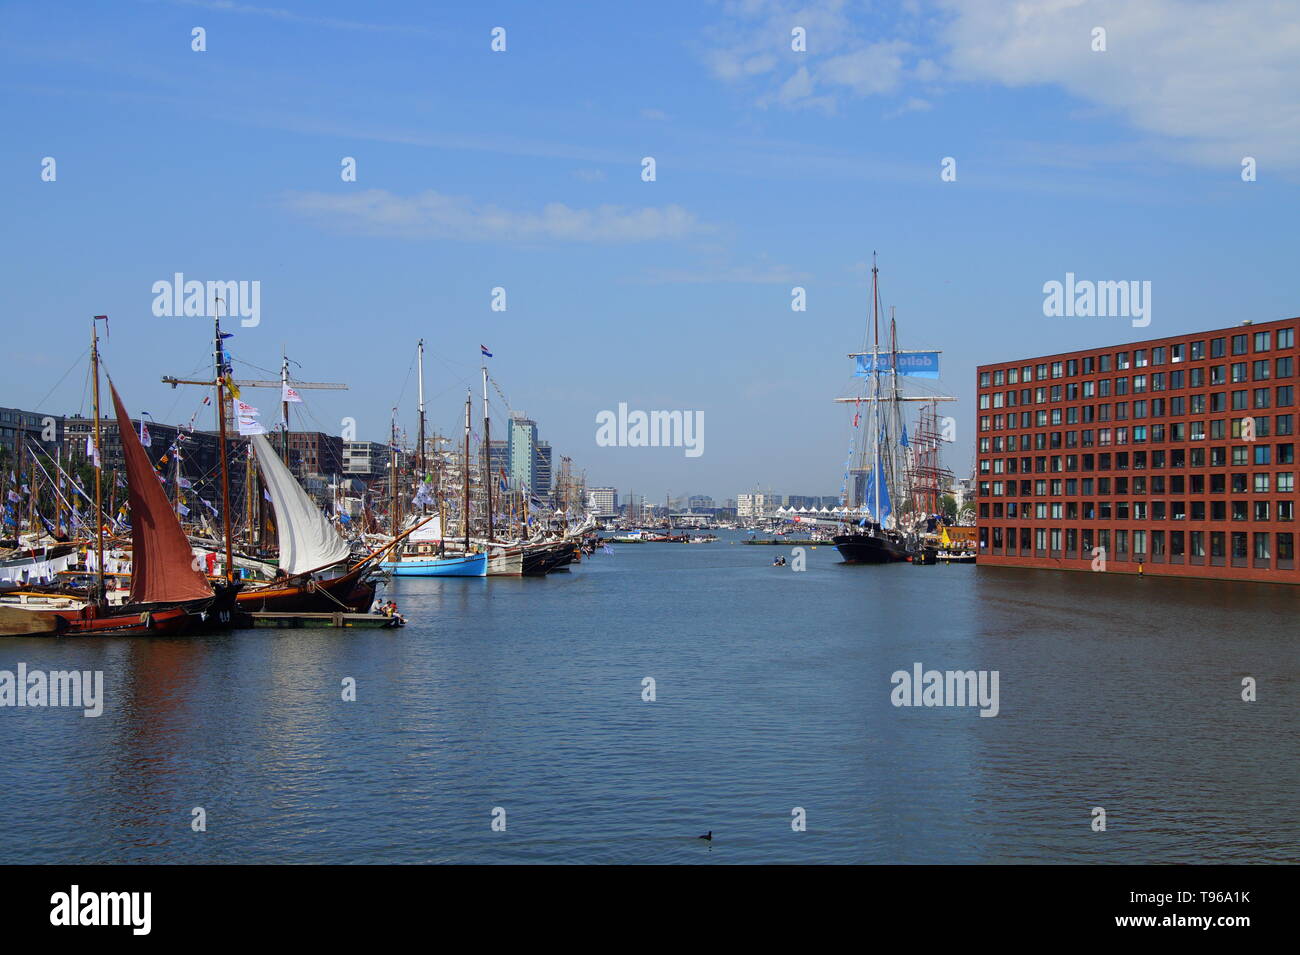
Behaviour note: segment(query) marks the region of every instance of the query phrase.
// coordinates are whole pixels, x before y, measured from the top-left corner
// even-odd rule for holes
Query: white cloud
[[[290,210],[330,228],[358,234],[419,239],[447,239],[467,241],[507,241],[628,242],[679,239],[710,229],[682,206],[632,208],[604,205],[588,209],[570,207],[561,203],[549,203],[539,211],[516,211],[430,191],[403,197],[382,189],[347,194],[299,193],[289,195],[284,202]]]
[[[727,19],[713,34],[716,44],[706,58],[714,74],[725,81],[736,84],[761,81],[766,88],[756,101],[762,108],[775,104],[792,108],[814,107],[833,113],[842,94],[863,97],[896,91],[907,69],[905,58],[912,46],[901,39],[878,40],[879,16],[869,18],[866,6],[861,6],[862,16],[851,17],[849,12],[860,7],[845,0],[807,0],[801,4],[784,0],[741,0],[723,5]],[[806,38],[806,53],[791,50],[792,29],[802,27]]]
[[[723,4],[724,17],[711,34],[712,50],[706,58],[717,78],[753,90],[759,107],[836,109],[846,99],[897,95],[902,99],[891,116],[926,108],[954,84],[998,84],[1006,87],[1053,86],[1149,135],[1173,159],[1235,167],[1246,154],[1259,160],[1261,169],[1300,166],[1300,99],[1295,90],[1300,71],[1300,6],[1291,0],[928,0],[888,10],[853,0],[734,0]],[[807,53],[790,51],[790,30],[799,25],[807,31]],[[1106,29],[1107,51],[1092,51],[1092,30]]]
[[[1161,137],[1182,155],[1201,162],[1237,165],[1243,155],[1255,155],[1262,167],[1300,164],[1300,100],[1295,89],[1300,70],[1300,7],[1283,0],[1209,0],[1192,4],[1155,0],[1134,3],[1123,0],[1057,0],[1039,5],[1010,0],[942,0],[952,15],[945,33],[955,78],[982,82],[990,80],[1009,86],[1057,84],[1077,97],[1113,110],[1136,128]],[[1092,29],[1106,29],[1106,52],[1092,52]]]

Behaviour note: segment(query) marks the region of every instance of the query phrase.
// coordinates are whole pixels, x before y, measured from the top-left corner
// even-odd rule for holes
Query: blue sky
[[[14,2],[0,9],[5,301],[0,404],[65,413],[87,408],[81,354],[91,314],[112,316],[106,359],[129,405],[169,422],[189,420],[201,396],[160,385],[158,376],[200,371],[208,350],[205,320],[154,317],[152,284],[182,271],[187,278],[261,281],[261,325],[236,331],[231,343],[241,377],[276,369],[282,344],[307,379],[349,382],[350,392],[307,394],[307,425],[335,433],[352,416],[363,438],[385,439],[393,406],[414,433],[414,343],[424,337],[431,424],[456,430],[467,384],[478,390],[479,343],[495,352],[489,366],[508,399],[595,485],[729,497],[758,485],[785,493],[832,494],[840,487],[852,412],[830,401],[851,385],[847,355],[863,343],[871,252],[879,252],[883,303],[896,307],[903,346],[943,348],[943,388],[960,399],[950,466],[969,472],[976,364],[1297,314],[1295,228],[1300,141],[1300,13],[1278,3],[845,3],[469,4],[461,12],[420,3]],[[679,449],[596,447],[595,414],[618,406],[704,411],[705,454],[689,458]],[[1152,282],[1152,325],[1136,330],[1124,318],[1045,318],[1042,285],[1065,276]],[[791,312],[791,287],[807,289],[808,311]],[[1242,182],[1241,157],[1256,158],[1258,181]],[[340,180],[342,157],[357,159],[357,182]],[[957,181],[940,181],[942,157],[957,159]],[[807,52],[790,50],[794,26],[807,30]],[[642,157],[656,158],[656,182],[641,181]],[[507,311],[489,309],[495,286],[507,290]],[[191,50],[191,28],[205,28],[207,51]],[[506,28],[506,52],[489,49],[495,26]],[[56,158],[57,180],[40,180],[45,156]],[[1095,26],[1106,29],[1106,51],[1091,50]]]

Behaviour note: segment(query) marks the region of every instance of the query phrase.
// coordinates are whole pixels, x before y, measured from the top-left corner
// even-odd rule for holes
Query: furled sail
[[[203,574],[194,567],[192,550],[116,390],[110,381],[128,482],[132,539],[132,565],[129,603],[178,602],[213,597],[213,591]]]
[[[878,456],[874,468],[868,475],[866,486],[865,503],[870,510],[875,521],[884,527],[892,512],[888,483],[885,476],[883,461]]]
[[[254,435],[249,438],[255,449],[260,470],[275,512],[279,541],[279,567],[291,576],[346,561],[351,549],[320,509],[315,505],[262,435]]]

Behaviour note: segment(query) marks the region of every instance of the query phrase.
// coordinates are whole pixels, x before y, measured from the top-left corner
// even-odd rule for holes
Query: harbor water
[[[805,547],[806,570],[787,547],[753,547],[726,533],[715,544],[624,544],[547,578],[401,578],[386,589],[410,623],[404,630],[253,630],[186,638],[4,639],[0,668],[104,671],[104,714],[87,719],[78,708],[0,708],[0,862],[623,863],[1109,863],[1300,862],[1294,808],[1300,765],[1295,613],[1300,591],[1278,586],[961,566],[842,566],[833,546]],[[923,669],[998,671],[998,715],[983,718],[977,706],[894,706],[892,673]],[[1257,700],[1242,701],[1244,678],[1254,678]],[[1105,809],[1106,831],[1094,831],[1093,808]],[[355,701],[343,700],[347,680],[355,680]]]

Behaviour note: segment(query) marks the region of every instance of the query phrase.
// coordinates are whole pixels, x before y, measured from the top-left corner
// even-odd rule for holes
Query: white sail
[[[250,440],[255,448],[260,469],[275,511],[280,553],[279,567],[291,576],[341,562],[349,558],[350,548],[319,508],[312,501],[262,435],[252,435]]]

